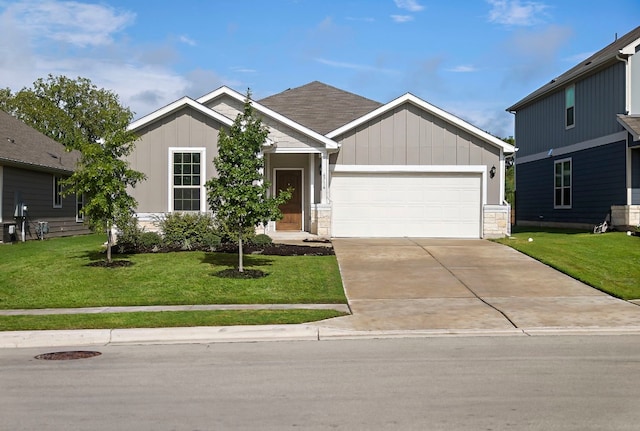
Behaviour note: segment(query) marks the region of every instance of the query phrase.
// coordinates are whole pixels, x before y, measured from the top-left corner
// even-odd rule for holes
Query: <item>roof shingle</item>
[[[320,82],[315,81],[308,84],[281,92],[258,101],[261,104],[314,131],[324,135],[380,107],[381,103],[363,97],[328,85]]]
[[[50,138],[7,113],[0,111],[0,163],[7,163],[49,169],[66,172],[73,172],[79,158],[78,151],[67,152],[63,145]]]

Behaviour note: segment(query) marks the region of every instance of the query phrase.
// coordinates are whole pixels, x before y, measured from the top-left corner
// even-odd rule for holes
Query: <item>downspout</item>
[[[622,61],[625,65],[625,115],[628,115],[631,111],[630,107],[631,91],[631,75],[630,66],[627,58],[620,57],[621,51],[616,56],[616,60]],[[628,143],[625,154],[626,158],[626,205],[628,206],[632,204],[632,196],[631,153]]]

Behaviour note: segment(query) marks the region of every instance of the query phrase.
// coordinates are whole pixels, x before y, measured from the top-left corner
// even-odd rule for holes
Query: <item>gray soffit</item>
[[[33,168],[66,172],[73,172],[80,155],[77,151],[67,152],[63,145],[50,138],[7,113],[0,111],[0,163]]]
[[[317,81],[308,84],[281,92],[258,101],[261,104],[314,131],[324,135],[382,106],[380,103]]]
[[[539,98],[556,90],[564,87],[568,85],[579,77],[593,73],[608,64],[618,61],[617,56],[624,58],[628,55],[620,54],[620,50],[631,44],[640,38],[640,26],[626,34],[580,63],[546,84],[505,110],[512,112],[517,111]]]

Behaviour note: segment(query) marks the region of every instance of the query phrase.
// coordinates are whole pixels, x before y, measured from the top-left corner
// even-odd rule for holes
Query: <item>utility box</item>
[[[4,243],[8,243],[15,242],[17,239],[17,227],[15,223],[7,223],[3,224],[3,235],[2,240]]]

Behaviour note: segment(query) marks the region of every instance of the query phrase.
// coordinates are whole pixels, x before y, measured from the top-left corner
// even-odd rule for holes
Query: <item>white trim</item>
[[[553,201],[554,209],[572,209],[573,199],[573,168],[572,157],[560,159],[554,161],[553,176],[554,174],[553,183],[554,184],[553,191]],[[570,201],[569,205],[556,205],[556,198],[555,194],[557,187],[555,182],[556,170],[556,166],[559,164],[563,164],[568,161],[570,164],[570,182],[569,186],[570,192]],[[566,186],[559,187],[562,189],[566,188]],[[564,176],[564,169],[563,171],[563,178]]]
[[[277,121],[287,126],[324,144],[327,149],[338,149],[338,144],[333,140],[310,129],[251,99],[251,104],[256,111]],[[203,104],[203,105],[224,94],[244,103],[246,96],[226,86],[222,87],[197,99],[197,103]]]
[[[464,173],[481,174],[482,190],[482,195],[481,200],[483,206],[487,204],[487,181],[489,168],[485,165],[332,165],[332,173],[426,173]]]
[[[610,135],[604,136],[591,140],[581,142],[563,147],[553,149],[553,156],[560,156],[583,150],[589,149],[604,145],[612,144],[621,141],[626,141],[627,135],[627,131],[622,131]],[[542,152],[525,156],[518,156],[516,163],[519,164],[541,160],[549,157],[549,150]]]
[[[281,168],[273,168],[272,196],[276,196],[277,190],[277,171],[301,171],[301,194],[302,192],[301,201],[301,228],[300,232],[304,232],[305,230],[306,213],[305,210],[305,170],[304,168]],[[273,230],[277,233],[277,222],[274,222],[273,226]],[[287,231],[280,231],[283,232],[289,232]]]
[[[410,93],[407,93],[402,96],[351,122],[325,135],[330,138],[334,138],[344,133],[357,127],[362,124],[375,118],[407,102],[411,103],[420,108],[460,128],[492,145],[502,149],[505,153],[511,153],[515,151],[513,146],[499,139],[461,119],[417,97]]]
[[[216,120],[222,124],[230,127],[233,123],[233,120],[197,102],[186,96],[167,105],[131,123],[126,129],[130,131],[136,131],[149,124],[178,110],[188,106]]]
[[[280,147],[276,146],[274,150],[268,152],[274,154],[321,154],[326,150],[323,148],[320,149],[311,147]]]
[[[576,123],[576,87],[574,82],[564,88],[565,106],[564,112],[564,116],[565,130],[568,130],[574,128]],[[567,93],[569,89],[573,89],[573,106],[567,106]],[[573,123],[569,125],[567,122],[567,112],[569,108],[573,108]]]
[[[309,154],[309,193],[310,199],[309,197],[309,202],[310,208],[315,202],[315,174],[316,170],[315,163],[315,154]]]
[[[173,154],[178,152],[183,153],[200,153],[201,156],[200,161],[201,170],[200,175],[201,179],[200,190],[201,188],[200,212],[207,212],[207,204],[205,184],[207,180],[206,173],[206,147],[168,147],[168,194],[167,209],[170,214],[174,211],[173,206]]]
[[[63,207],[63,198],[61,194],[58,190],[59,187],[61,192],[61,187],[60,182],[62,179],[62,177],[58,175],[54,174],[52,175],[53,191],[53,208],[55,209],[59,209]],[[59,199],[59,203],[56,203],[58,199]]]

